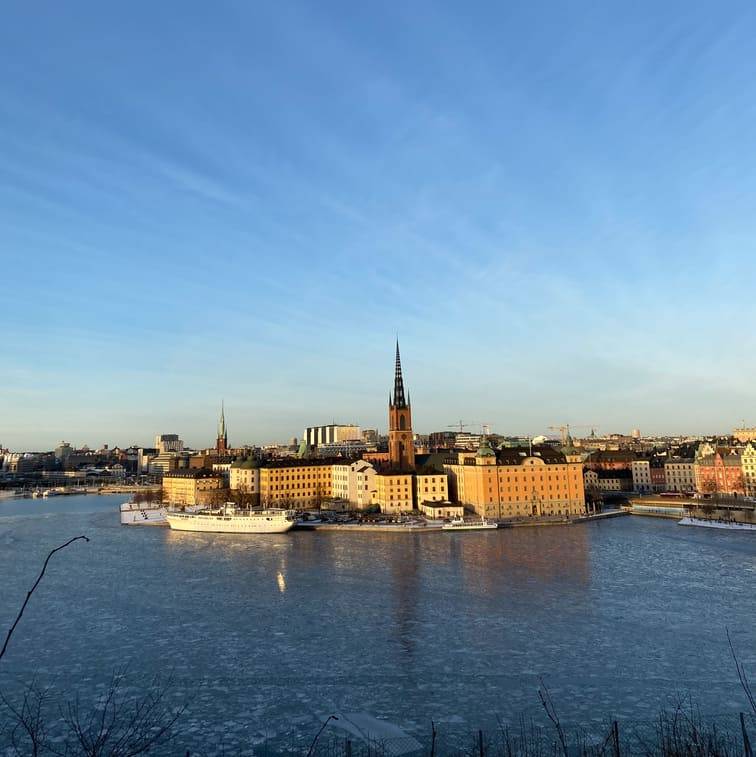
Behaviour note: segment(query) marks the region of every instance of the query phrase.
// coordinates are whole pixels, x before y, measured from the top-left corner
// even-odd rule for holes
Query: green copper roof
[[[235,461],[231,466],[232,468],[239,469],[255,469],[259,467],[259,461],[252,457],[244,459]]]
[[[487,440],[482,440],[479,448],[476,454],[476,457],[487,457],[496,456],[493,450],[490,446]]]

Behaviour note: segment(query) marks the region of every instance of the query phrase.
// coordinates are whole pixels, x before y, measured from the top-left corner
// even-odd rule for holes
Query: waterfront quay
[[[679,497],[675,498],[651,496],[630,497],[627,505],[622,509],[630,514],[637,516],[674,519],[678,520],[689,515],[705,520],[718,520],[748,524],[756,524],[756,504],[754,500],[741,497],[693,498]]]
[[[397,523],[332,523],[326,522],[314,524],[300,523],[295,526],[295,530],[346,532],[355,532],[372,534],[393,533],[420,534],[444,534],[451,532],[447,529],[443,529],[443,522]],[[621,510],[570,519],[559,518],[551,519],[540,519],[525,521],[497,521],[497,530],[555,526],[567,526],[629,515],[631,513]]]

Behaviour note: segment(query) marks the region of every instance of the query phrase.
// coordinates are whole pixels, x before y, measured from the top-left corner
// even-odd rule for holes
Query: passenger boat
[[[166,515],[168,509],[160,503],[154,502],[137,503],[133,502],[126,502],[120,506],[120,521],[122,525],[167,525]]]
[[[166,516],[171,529],[183,531],[222,533],[248,533],[252,534],[267,533],[283,533],[288,531],[296,524],[296,512],[282,509],[255,510],[251,509],[238,509],[230,503],[221,508],[188,512],[168,510]]]
[[[689,526],[695,526],[731,530],[756,532],[756,524],[747,523],[732,521],[698,518],[691,516],[684,516],[678,523],[678,525]]]
[[[476,521],[465,521],[464,518],[455,518],[442,526],[442,530],[456,531],[467,530],[482,530],[497,529],[499,524],[483,519]]]

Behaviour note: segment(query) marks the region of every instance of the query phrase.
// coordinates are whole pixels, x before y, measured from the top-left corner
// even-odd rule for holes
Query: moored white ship
[[[219,509],[192,512],[168,511],[166,517],[171,529],[183,531],[218,533],[248,533],[252,534],[271,533],[284,533],[292,528],[296,521],[296,512],[280,509],[255,510],[251,509],[238,509],[229,504]]]
[[[166,515],[168,509],[160,503],[154,502],[139,503],[133,502],[128,502],[120,505],[120,521],[122,525],[167,525]]]
[[[467,530],[481,530],[498,529],[498,524],[483,519],[476,521],[467,521],[462,518],[454,518],[449,523],[445,523],[442,527],[442,530],[456,531]]]

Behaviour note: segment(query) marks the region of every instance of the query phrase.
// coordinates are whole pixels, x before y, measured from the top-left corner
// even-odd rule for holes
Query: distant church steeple
[[[406,407],[407,403],[405,400],[403,379],[400,354],[398,341],[397,339],[396,346],[395,371],[395,377],[393,401],[393,405],[397,407]]]
[[[415,458],[411,416],[411,405],[405,397],[405,393],[398,340],[396,346],[395,376],[393,397],[389,394],[389,457],[391,465],[394,469],[409,470],[415,469]]]
[[[224,452],[228,450],[228,438],[224,410],[224,402],[222,401],[221,413],[218,424],[218,431],[216,443],[216,451],[220,452]]]

